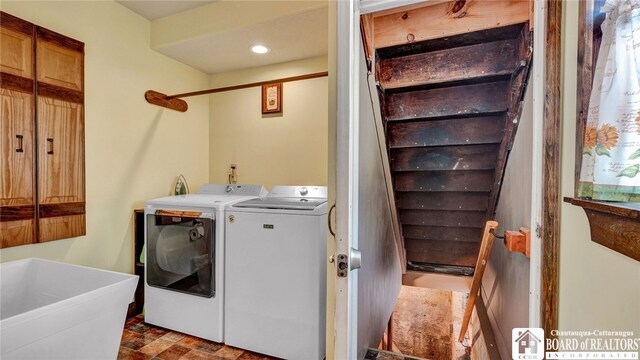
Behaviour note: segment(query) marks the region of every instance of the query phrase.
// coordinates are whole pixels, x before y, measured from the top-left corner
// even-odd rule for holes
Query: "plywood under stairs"
[[[366,360],[399,360],[422,359],[445,360],[465,360],[484,359],[499,360],[500,356],[495,347],[495,341],[492,330],[486,315],[486,310],[483,305],[476,303],[476,309],[463,343],[457,341],[462,323],[463,314],[467,301],[467,293],[441,289],[407,286],[403,286],[400,293],[392,315],[392,350],[370,349],[365,357]],[[384,337],[383,343],[387,342],[388,336]]]
[[[375,59],[375,71],[397,210],[405,245],[408,270],[427,271],[448,266],[470,275],[477,259],[484,223],[493,217],[509,152],[511,148],[521,110],[521,102],[528,76],[531,54],[531,33],[527,23],[523,23],[433,40],[377,49]]]
[[[445,290],[403,286],[398,297],[392,316],[392,352],[366,357],[373,359],[414,359],[461,360],[470,359],[468,349],[456,341],[462,321],[462,315],[466,303],[467,293]]]

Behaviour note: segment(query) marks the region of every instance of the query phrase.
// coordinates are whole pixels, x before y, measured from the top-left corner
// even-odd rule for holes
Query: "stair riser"
[[[378,78],[383,89],[394,89],[413,86],[431,85],[445,82],[466,81],[491,76],[507,75],[513,72],[517,64],[516,52],[518,44],[516,39],[505,40],[455,48],[384,60],[380,62]]]
[[[392,150],[390,155],[391,167],[393,171],[414,171],[437,170],[486,170],[495,169],[499,145],[458,146],[452,147],[416,148],[396,149]]]
[[[446,210],[479,211],[486,211],[489,198],[489,193],[483,192],[397,192],[396,203],[398,209],[412,210]]]
[[[485,219],[485,212],[462,211],[458,211],[406,210],[400,210],[400,219],[403,225],[421,225],[434,226],[457,227],[473,227],[480,228],[484,225]]]
[[[480,246],[480,243],[451,242],[447,242],[427,240],[422,240],[412,241],[415,239],[405,239],[407,260],[420,263],[426,263],[463,266],[475,266],[476,261]]]
[[[402,229],[404,237],[409,239],[428,240],[447,241],[466,242],[481,243],[482,232],[482,228],[453,227],[437,226],[428,226],[404,225]]]
[[[494,171],[490,170],[472,170],[468,171],[435,171],[413,172],[394,172],[395,188],[398,191],[462,191],[487,192],[492,188],[494,179]]]
[[[476,84],[403,93],[385,94],[385,113],[388,121],[413,120],[457,116],[471,116],[475,114],[488,114],[506,111],[507,107],[507,94],[509,87],[508,81],[491,83]]]

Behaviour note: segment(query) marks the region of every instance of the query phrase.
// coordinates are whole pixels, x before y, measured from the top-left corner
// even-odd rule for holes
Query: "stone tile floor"
[[[369,349],[365,355],[365,360],[424,360],[423,358],[413,357],[413,356],[390,352],[382,350],[374,349]]]
[[[176,332],[144,323],[142,315],[127,319],[117,360],[185,360],[208,359],[243,360],[271,360],[276,358],[236,348]]]

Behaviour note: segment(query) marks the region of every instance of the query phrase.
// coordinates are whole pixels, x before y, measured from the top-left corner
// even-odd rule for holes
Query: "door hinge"
[[[542,234],[542,228],[540,224],[536,224],[536,226],[535,233],[537,238],[541,238]]]

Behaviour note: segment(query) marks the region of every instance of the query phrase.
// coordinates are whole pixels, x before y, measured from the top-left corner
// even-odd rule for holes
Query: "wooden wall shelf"
[[[593,241],[638,261],[640,261],[640,203],[615,203],[565,197],[564,201],[583,208],[587,216],[589,222],[592,242]]]

